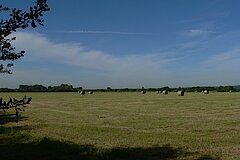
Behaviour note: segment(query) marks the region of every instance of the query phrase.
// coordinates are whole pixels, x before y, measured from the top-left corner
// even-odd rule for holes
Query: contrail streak
[[[131,32],[126,32],[110,31],[104,31],[88,30],[60,30],[58,31],[46,31],[49,32],[66,33],[72,33],[87,34],[110,34],[125,35],[149,35],[149,33],[145,33]]]

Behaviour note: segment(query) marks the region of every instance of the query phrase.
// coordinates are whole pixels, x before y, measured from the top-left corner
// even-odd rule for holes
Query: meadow
[[[25,95],[33,97],[32,102],[21,115],[21,119],[19,123],[15,123],[11,117],[0,111],[0,118],[5,119],[0,126],[0,157],[5,159],[94,159],[137,160],[135,159],[150,160],[190,159],[197,160],[235,160],[240,159],[240,93],[223,93],[217,92],[208,94],[198,93],[190,93],[186,92],[184,96],[177,96],[176,92],[171,92],[167,95],[159,94],[152,92],[141,94],[137,92],[96,92],[92,94],[81,95],[73,92],[65,93],[0,93],[0,97],[7,99],[10,97],[21,98]]]

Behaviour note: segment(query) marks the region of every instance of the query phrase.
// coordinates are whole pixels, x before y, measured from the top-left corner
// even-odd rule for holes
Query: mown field
[[[32,104],[22,113],[22,117],[19,123],[15,123],[11,116],[8,117],[0,110],[0,118],[5,119],[0,126],[0,159],[91,159],[137,160],[138,159],[157,160],[161,159],[166,160],[174,159],[215,160],[221,159],[226,160],[234,160],[240,159],[240,93],[211,93],[207,95],[202,93],[187,93],[182,97],[176,95],[176,93],[170,93],[166,95],[151,93],[142,94],[134,92],[112,93],[98,93],[82,95],[75,93],[0,93],[0,97],[7,99],[11,97],[21,98],[25,95],[33,97]]]

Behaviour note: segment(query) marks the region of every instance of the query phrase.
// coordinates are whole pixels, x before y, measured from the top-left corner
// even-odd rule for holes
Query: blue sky
[[[81,86],[85,88],[105,88],[109,86],[113,88],[159,87],[168,86],[172,87],[233,85],[240,85],[240,76],[239,72],[240,64],[240,13],[239,9],[240,1],[234,0],[130,0],[48,0],[51,11],[44,16],[45,26],[36,29],[20,30],[16,33],[17,39],[15,46],[20,50],[26,50],[25,57],[15,62],[12,75],[0,75],[0,87],[16,88],[20,84],[29,84],[58,85],[62,83],[67,83],[77,87]],[[34,1],[22,0],[2,0],[2,4],[23,9],[31,5]]]

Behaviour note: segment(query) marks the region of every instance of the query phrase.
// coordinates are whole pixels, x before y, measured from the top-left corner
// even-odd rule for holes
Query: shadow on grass
[[[16,116],[16,114],[4,114],[0,113],[0,125],[1,125],[11,122],[16,122],[17,123],[19,121],[26,119],[26,117],[22,117],[20,114],[18,119]]]
[[[221,159],[217,157],[213,157],[209,155],[204,155],[200,157],[196,160],[219,160]]]
[[[29,129],[26,127],[14,128],[14,130],[0,126],[0,155],[1,159],[8,160],[22,159],[27,160],[55,160],[53,159],[62,160],[76,160],[80,159],[87,160],[169,160],[187,158],[195,153],[186,152],[181,148],[175,148],[168,145],[160,146],[156,146],[148,148],[124,148],[120,147],[107,149],[102,148],[98,148],[92,145],[83,145],[75,144],[53,140],[48,138],[44,138],[40,140],[35,140],[27,141],[30,139],[28,135],[22,135],[21,130]],[[196,160],[217,160],[210,156],[203,156]],[[14,136],[1,136],[1,134],[7,135],[11,134]]]

